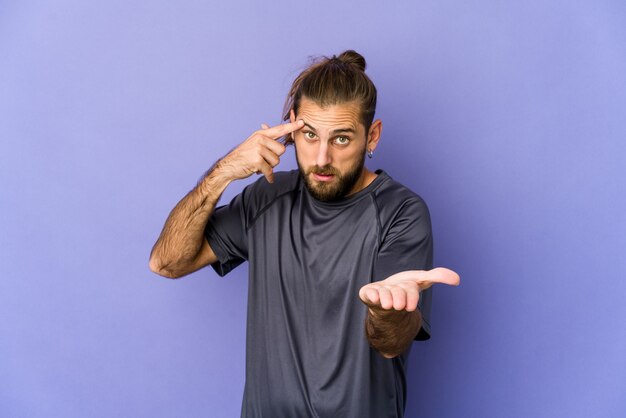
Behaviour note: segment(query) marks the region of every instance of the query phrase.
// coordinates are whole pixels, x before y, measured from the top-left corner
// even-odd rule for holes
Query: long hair
[[[290,120],[290,110],[297,114],[302,97],[306,97],[322,107],[347,102],[356,101],[360,103],[360,118],[367,132],[372,122],[375,113],[377,94],[375,86],[365,73],[366,61],[362,56],[353,50],[346,50],[338,56],[316,58],[294,81],[287,96],[283,110],[283,121]],[[282,139],[285,144],[293,143],[292,135],[287,135]]]

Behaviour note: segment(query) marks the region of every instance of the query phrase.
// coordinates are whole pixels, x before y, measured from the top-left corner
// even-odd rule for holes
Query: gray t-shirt
[[[241,417],[277,418],[282,417],[402,417],[405,405],[407,352],[393,359],[384,358],[369,346],[364,329],[367,309],[357,296],[361,287],[401,271],[432,268],[432,238],[429,211],[421,198],[379,169],[373,183],[358,193],[334,202],[320,202],[310,195],[297,170],[276,173],[273,185],[262,178],[247,187],[227,205],[217,208],[207,224],[206,239],[220,261],[211,265],[222,277],[245,260],[249,260],[249,288],[247,321],[246,380]],[[423,340],[430,338],[430,313],[431,289],[423,291],[419,302],[424,322],[416,339]]]

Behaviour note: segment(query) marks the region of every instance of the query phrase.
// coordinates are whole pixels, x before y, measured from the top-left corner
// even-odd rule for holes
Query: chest
[[[352,292],[356,288],[369,282],[373,264],[379,247],[379,230],[376,208],[364,198],[362,201],[345,208],[318,208],[291,202],[287,206],[278,204],[258,219],[250,233],[251,241],[250,266],[257,275],[264,276],[266,281],[280,280],[283,286],[297,286],[299,290],[311,287],[311,292]]]

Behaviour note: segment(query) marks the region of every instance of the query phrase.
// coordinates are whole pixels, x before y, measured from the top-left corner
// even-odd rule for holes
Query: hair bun
[[[346,50],[340,54],[337,58],[342,62],[348,64],[352,64],[359,68],[361,71],[365,71],[366,67],[366,62],[363,56],[353,50]]]

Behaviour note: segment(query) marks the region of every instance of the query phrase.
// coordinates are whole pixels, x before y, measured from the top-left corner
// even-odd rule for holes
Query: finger
[[[371,301],[367,294],[369,287],[368,285],[364,285],[366,286],[362,286],[359,291],[359,297],[363,303],[369,304]]]
[[[393,285],[409,281],[417,282],[415,281],[425,280],[426,275],[426,271],[422,270],[409,270],[396,273],[386,278],[383,282],[388,285]]]
[[[377,288],[369,288],[367,291],[367,299],[371,302],[368,304],[375,306],[379,306],[380,302],[380,297],[379,292]]]
[[[289,123],[282,124],[266,129],[264,129],[263,134],[268,136],[273,139],[277,139],[283,136],[302,128],[304,125],[304,121],[299,120]]]
[[[409,312],[415,311],[417,308],[419,300],[419,290],[416,284],[411,282],[407,282],[400,285],[401,287],[405,289],[406,293],[406,305],[404,309]]]
[[[384,280],[385,284],[396,284],[408,281],[413,281],[419,283],[421,288],[426,288],[431,286],[436,283],[446,284],[455,286],[460,283],[459,275],[455,272],[446,268],[441,267],[430,270],[409,270],[400,272],[388,277]]]
[[[417,283],[420,290],[421,291],[425,290],[431,287],[436,283],[429,281],[423,281],[421,280],[416,282]]]
[[[388,310],[392,308],[393,306],[393,297],[390,290],[386,287],[382,287],[378,289],[378,293],[380,300],[379,304],[383,309]]]
[[[435,283],[440,283],[449,285],[456,286],[460,284],[460,276],[455,272],[449,269],[441,267],[439,267],[425,272],[424,277],[424,281]]]
[[[379,296],[377,288],[381,286],[369,284],[362,287],[359,292],[359,297],[365,304],[370,305],[378,305],[379,301]]]
[[[261,163],[260,162],[260,167],[259,167],[257,172],[260,171],[265,177],[269,183],[273,183],[274,179],[272,167],[266,162],[265,161]]]
[[[270,127],[270,126],[264,123],[262,123],[261,126],[262,129],[269,129]]]
[[[407,300],[406,290],[399,286],[394,286],[390,288],[390,291],[393,299],[392,302],[393,309],[399,311],[405,309]]]
[[[272,168],[278,165],[280,161],[279,157],[273,152],[269,149],[267,148],[263,148],[260,152],[260,153],[263,158]]]
[[[267,137],[260,143],[263,145],[267,148],[271,150],[272,152],[278,156],[279,156],[285,153],[286,149],[285,145],[273,139]]]

